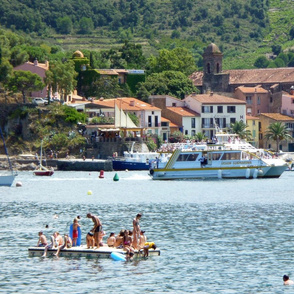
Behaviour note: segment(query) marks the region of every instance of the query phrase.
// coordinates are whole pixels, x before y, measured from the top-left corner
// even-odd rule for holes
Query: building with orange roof
[[[92,102],[85,105],[85,111],[92,117],[102,115],[106,117],[115,117],[116,115],[120,116],[120,113],[116,113],[116,108],[124,114],[133,114],[137,116],[139,120],[139,124],[138,128],[144,129],[144,134],[154,134],[161,135],[161,109],[150,104],[135,98],[129,97],[119,97],[121,98],[105,99],[101,98],[98,100],[93,100]]]
[[[253,139],[249,140],[250,143],[257,148],[259,147],[259,117],[249,116],[251,115],[246,115],[246,123],[248,126],[246,130],[248,130],[251,132],[252,138]]]
[[[268,149],[272,149],[276,150],[276,142],[271,141],[266,139],[265,136],[267,132],[268,127],[271,123],[280,122],[286,125],[288,129],[291,136],[293,137],[294,135],[294,118],[289,116],[278,113],[261,113],[259,117],[260,121],[259,126],[259,147],[262,148]],[[294,152],[294,144],[293,142],[281,141],[280,143],[279,150],[281,150],[285,152]]]
[[[200,115],[192,109],[186,106],[184,101],[169,95],[151,95],[148,100],[151,104],[161,108],[162,112],[162,116],[168,119],[178,127],[173,129],[172,128],[171,133],[179,129],[184,135],[193,136],[197,133],[202,131],[201,130]]]
[[[37,59],[33,62],[25,62],[24,64],[14,67],[15,72],[16,71],[18,70],[29,71],[36,74],[41,77],[44,82],[44,80],[46,71],[49,69],[49,62],[47,61],[44,63],[39,63]],[[47,85],[40,91],[35,91],[30,93],[30,96],[33,97],[38,97],[45,98],[48,96],[47,89]]]
[[[229,128],[231,124],[241,120],[246,124],[246,102],[241,100],[220,95],[211,92],[210,94],[202,94],[198,95],[194,93],[188,96],[183,100],[186,106],[197,113],[199,113],[201,118],[201,128],[203,133],[209,138],[215,137],[216,128],[216,124],[220,129]]]
[[[252,116],[256,116],[260,114],[261,113],[265,113],[270,112],[270,104],[271,102],[270,97],[271,99],[270,91],[263,88],[261,86],[251,87],[250,87],[241,86],[236,88],[234,93],[236,98],[246,102],[246,114]]]

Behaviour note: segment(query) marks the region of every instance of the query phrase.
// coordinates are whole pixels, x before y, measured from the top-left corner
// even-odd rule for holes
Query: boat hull
[[[54,171],[34,171],[34,175],[37,176],[52,176],[54,173]]]
[[[79,246],[70,248],[65,248],[61,250],[59,256],[62,257],[76,257],[99,258],[110,258],[111,253],[114,252],[124,254],[127,252],[122,250],[124,249],[119,249],[111,247],[105,246],[101,247],[98,249],[87,249],[86,245],[81,245],[83,246]],[[28,249],[28,253],[30,257],[40,257],[43,255],[44,251],[44,247],[29,247]],[[159,256],[160,254],[160,249],[155,249],[157,250],[150,249],[149,252],[149,256]],[[48,257],[52,256],[56,253],[57,249],[53,248],[54,249],[48,249],[47,255]],[[134,254],[135,257],[143,257],[143,251],[139,252],[136,250]]]
[[[285,170],[287,166],[263,166],[261,167],[249,167],[223,168],[209,168],[187,169],[156,169],[150,171],[150,175],[153,180],[165,180],[198,179],[230,179],[234,178],[238,179],[261,178],[276,178],[280,177]]]
[[[15,176],[16,175],[0,175],[0,186],[12,186]]]
[[[127,170],[125,169],[132,170],[149,170],[150,166],[149,167],[149,163],[143,162],[132,162],[120,160],[113,160],[113,170],[117,171],[122,170]]]

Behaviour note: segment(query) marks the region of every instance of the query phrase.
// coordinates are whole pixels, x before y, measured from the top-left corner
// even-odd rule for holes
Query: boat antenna
[[[2,132],[2,128],[0,126],[0,132],[3,142],[5,153],[7,157],[9,165],[11,171],[13,170],[12,167],[12,165],[8,155],[8,153],[5,142],[4,137]]]

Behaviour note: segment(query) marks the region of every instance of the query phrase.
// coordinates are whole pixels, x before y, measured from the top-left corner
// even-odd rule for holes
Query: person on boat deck
[[[87,218],[91,218],[94,224],[93,230],[94,234],[95,244],[97,247],[98,248],[100,247],[99,242],[100,236],[102,232],[102,224],[98,216],[93,215],[90,213],[88,213],[87,216]]]
[[[78,224],[78,220],[76,217],[73,221],[73,228],[72,226],[73,231],[72,235],[73,241],[72,239],[73,243],[73,246],[76,246],[78,237],[78,229],[80,226],[79,222]]]
[[[37,245],[37,247],[45,247],[47,245],[47,241],[46,237],[41,230],[38,234],[39,236],[39,237]]]
[[[59,246],[58,247],[56,254],[53,255],[58,256],[59,256],[60,251],[65,248],[71,248],[72,246],[72,241],[68,234],[65,234],[64,237],[63,244]]]
[[[198,160],[200,161],[201,167],[204,167],[205,166],[205,162],[206,160],[204,156],[202,155]]]
[[[47,255],[48,248],[49,249],[55,248],[56,243],[55,238],[56,240],[56,232],[54,232],[50,238],[51,243],[45,246],[44,252],[42,256],[42,257],[46,257]]]
[[[138,247],[138,245],[140,233],[140,230],[141,232],[139,222],[142,216],[141,212],[140,214],[139,212],[133,220],[133,246],[136,250]]]
[[[108,247],[114,247],[115,243],[116,243],[116,239],[115,234],[114,232],[111,232],[107,240],[107,243]]]
[[[154,251],[157,247],[154,242],[146,242],[143,248],[144,253],[144,257],[148,257],[149,255],[149,249],[154,249]]]
[[[94,248],[95,246],[95,242],[93,230],[92,230],[88,232],[86,238],[87,248],[89,249],[90,247]]]
[[[293,285],[294,283],[292,280],[291,281],[288,275],[284,275],[283,277],[284,285]]]

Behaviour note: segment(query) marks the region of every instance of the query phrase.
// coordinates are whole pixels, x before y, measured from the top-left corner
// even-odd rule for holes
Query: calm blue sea
[[[294,172],[285,172],[280,179],[174,181],[159,182],[152,181],[148,176],[146,171],[141,172],[119,172],[119,182],[113,182],[114,172],[105,173],[105,179],[98,179],[98,173],[78,172],[57,172],[50,178],[34,177],[31,172],[21,172],[15,182],[22,182],[22,187],[0,187],[0,293],[180,293],[294,293],[294,286],[283,286],[282,275],[287,274],[294,279],[294,264],[293,260],[294,248],[294,197],[293,188]],[[161,248],[161,256],[127,263],[114,261],[107,259],[65,258],[51,258],[28,257],[27,248],[36,244],[38,239],[38,231],[42,229],[48,237],[55,229],[63,233],[67,231],[74,217],[81,214],[81,220],[83,239],[92,225],[91,221],[85,217],[87,212],[99,215],[107,235],[112,231],[117,233],[124,228],[131,228],[133,218],[139,212],[143,213],[141,226],[146,232],[148,240],[153,241]],[[58,214],[58,219],[53,218],[54,214]],[[44,229],[47,223],[50,229]]]

